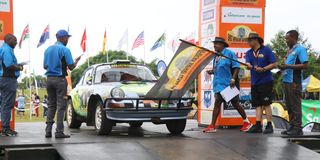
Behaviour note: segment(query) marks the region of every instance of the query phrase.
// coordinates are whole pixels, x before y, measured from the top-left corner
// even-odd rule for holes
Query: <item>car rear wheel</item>
[[[96,105],[95,114],[95,128],[98,134],[101,135],[109,135],[111,133],[114,122],[111,120],[107,119],[106,114],[103,108],[102,102],[98,102]]]
[[[76,119],[76,114],[73,107],[71,98],[70,100],[68,100],[67,106],[66,119],[68,127],[71,128],[77,129],[80,128],[81,124],[82,124],[82,122]]]
[[[170,133],[176,135],[180,134],[184,131],[186,124],[186,119],[179,119],[177,120],[170,120],[166,122],[167,129],[168,129]]]
[[[129,122],[130,127],[134,128],[138,128],[142,126],[143,124],[143,122]]]

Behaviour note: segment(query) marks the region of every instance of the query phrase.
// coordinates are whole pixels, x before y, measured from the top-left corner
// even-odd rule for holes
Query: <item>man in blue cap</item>
[[[24,70],[23,69],[23,65],[17,63],[17,61],[16,57],[14,53],[14,48],[16,47],[17,43],[17,39],[14,35],[10,34],[7,34],[4,38],[4,42],[5,42],[1,48],[0,49],[0,93],[1,97],[0,98],[1,113],[2,131],[1,135],[4,136],[16,136],[17,132],[13,131],[9,126],[11,117],[11,111],[14,105],[16,97],[17,83],[17,79],[20,75],[20,71]]]
[[[47,76],[47,83],[46,87],[48,95],[48,110],[46,123],[47,125],[45,130],[46,132],[45,138],[52,138],[52,127],[54,123],[54,118],[57,111],[57,117],[55,137],[58,138],[68,138],[71,136],[64,134],[64,126],[63,122],[67,103],[68,98],[67,95],[67,81],[65,77],[67,76],[67,68],[72,70],[76,67],[79,60],[80,60],[81,56],[79,56],[74,62],[70,50],[66,46],[71,35],[67,31],[63,30],[59,30],[56,35],[57,41],[55,44],[46,49],[45,53],[44,58],[43,66],[46,71],[45,75]]]

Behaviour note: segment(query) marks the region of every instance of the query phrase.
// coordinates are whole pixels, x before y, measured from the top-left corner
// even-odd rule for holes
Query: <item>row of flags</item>
[[[163,46],[165,46],[167,37],[166,38],[166,33],[163,33],[155,42],[151,48],[150,51],[151,52]],[[180,44],[180,33],[177,34],[177,35],[172,38],[172,40],[167,43],[167,47],[174,52]],[[40,39],[37,45],[37,49],[38,48],[46,42],[50,37],[49,35],[50,31],[49,24],[48,24],[41,35]],[[140,46],[145,45],[144,31],[142,31],[136,38],[132,46],[132,51]],[[22,46],[23,41],[24,41],[30,37],[30,32],[29,25],[27,25],[24,29],[21,36],[19,43],[19,48],[23,47]],[[85,27],[80,44],[81,50],[85,53],[87,50],[87,36],[86,29]],[[123,35],[118,44],[118,49],[121,50],[124,44],[128,44],[128,30],[127,28]],[[102,51],[104,53],[106,52],[107,40],[107,35],[106,30],[105,30],[103,38],[103,42]],[[191,43],[195,43],[195,32],[192,32],[190,35],[185,38],[185,40],[191,42]],[[69,32],[69,27],[68,30]]]

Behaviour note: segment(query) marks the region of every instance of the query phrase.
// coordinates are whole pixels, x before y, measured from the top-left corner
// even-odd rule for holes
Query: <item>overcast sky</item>
[[[31,68],[35,70],[36,74],[43,74],[44,70],[42,69],[43,53],[46,48],[56,41],[54,37],[57,30],[62,29],[67,29],[70,25],[70,31],[73,36],[70,40],[70,47],[74,58],[82,54],[80,43],[84,28],[87,27],[88,51],[92,57],[102,49],[103,34],[106,27],[107,30],[107,43],[108,49],[117,49],[118,42],[127,28],[129,29],[129,49],[131,49],[133,41],[141,31],[145,30],[145,36],[147,55],[147,62],[155,58],[163,58],[163,48],[160,48],[153,52],[148,52],[154,42],[160,37],[164,31],[167,35],[167,41],[180,32],[182,39],[198,29],[199,0],[95,0],[14,0],[14,30],[19,40],[24,27],[29,23],[30,29]],[[309,39],[315,49],[319,50],[320,47],[319,34],[320,23],[318,19],[317,8],[320,4],[320,0],[267,0],[266,13],[265,39],[267,43],[274,35],[278,30],[287,30],[299,27]],[[36,48],[40,36],[47,24],[50,24],[50,32],[51,39],[45,44],[39,48]],[[19,62],[28,60],[28,41],[25,41],[22,49],[15,50]],[[129,50],[131,54],[139,58],[143,58],[144,50],[142,46],[132,51]],[[166,49],[167,62],[169,62],[173,53],[168,49]],[[84,55],[83,59],[87,58]]]

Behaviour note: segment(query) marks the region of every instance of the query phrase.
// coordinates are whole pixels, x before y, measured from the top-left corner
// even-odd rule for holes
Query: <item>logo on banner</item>
[[[207,6],[215,4],[215,0],[203,0],[203,6]]]
[[[211,106],[212,100],[212,92],[210,91],[204,91],[204,105],[207,109],[208,108]]]
[[[247,41],[249,34],[253,31],[248,27],[243,25],[239,25],[235,27],[232,30],[227,32],[227,41],[231,43],[247,43]]]
[[[229,0],[230,3],[239,4],[256,4],[260,1],[258,0]]]
[[[209,21],[210,20],[214,20],[215,18],[215,10],[213,9],[209,9],[211,10],[203,11],[202,18],[202,22]]]
[[[0,12],[10,12],[10,0],[0,0]]]
[[[214,30],[215,26],[215,23],[206,23],[208,24],[203,24],[202,27],[202,37],[212,36],[215,35],[215,28]]]
[[[262,9],[260,8],[245,8],[227,7],[223,7],[222,10],[222,23],[237,23],[256,24],[262,24]]]

